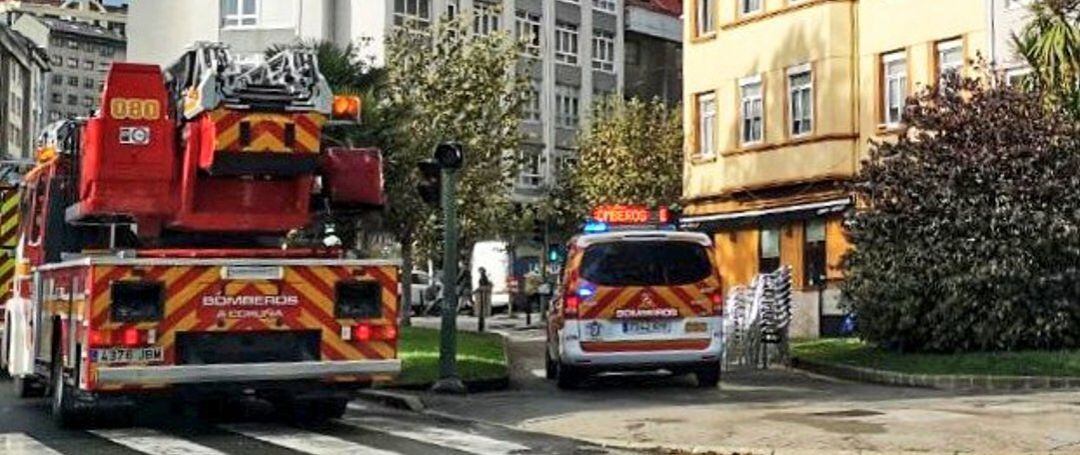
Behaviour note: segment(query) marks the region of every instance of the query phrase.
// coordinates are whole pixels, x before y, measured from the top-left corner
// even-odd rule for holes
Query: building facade
[[[794,335],[811,336],[834,332],[842,319],[836,285],[843,275],[842,259],[849,247],[842,229],[842,213],[854,203],[844,184],[855,175],[872,139],[887,139],[902,128],[904,100],[948,71],[966,71],[978,54],[987,55],[990,39],[987,0],[686,0],[684,83],[686,157],[684,177],[685,225],[714,236],[725,288],[748,284],[757,273],[767,272],[783,265],[792,266],[796,292]]]
[[[624,95],[628,98],[638,98],[646,100],[659,99],[671,105],[679,104],[682,100],[682,7],[681,0],[626,0],[625,24]]]
[[[46,85],[47,119],[51,121],[89,115],[98,107],[105,79],[112,61],[125,61],[126,42],[124,37],[113,31],[88,23],[25,15],[15,21],[13,28],[32,40],[48,54],[52,69]]]
[[[996,69],[1001,72],[1009,83],[1014,83],[1021,77],[1029,73],[1031,69],[1024,58],[1017,53],[1012,38],[1020,34],[1031,18],[1030,5],[1032,0],[987,0],[990,11],[991,47],[988,53],[988,59],[993,62]]]
[[[122,36],[126,35],[127,9],[126,5],[106,5],[102,0],[0,0],[0,20],[10,25],[24,15],[83,23],[106,29]]]
[[[45,76],[49,68],[47,57],[29,40],[5,25],[0,24],[0,121],[0,159],[25,161],[31,160],[36,136],[44,123]]]
[[[306,0],[302,2],[263,0],[156,0],[131,3],[129,59],[166,65],[177,57],[189,43],[200,40],[227,42],[240,57],[258,61],[268,45],[306,39],[329,40],[342,43],[370,40],[367,50],[378,65],[385,59],[384,39],[398,26],[414,21],[427,25],[445,16],[472,15],[475,34],[504,30],[529,41],[524,56],[536,63],[528,66],[533,83],[533,98],[527,103],[523,127],[527,138],[521,152],[525,163],[514,192],[523,202],[538,197],[561,165],[575,157],[577,131],[587,118],[588,107],[597,95],[620,92],[624,84],[624,0]]]

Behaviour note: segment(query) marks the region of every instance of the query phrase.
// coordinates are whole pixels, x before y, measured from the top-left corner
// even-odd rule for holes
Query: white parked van
[[[471,289],[475,290],[479,287],[480,268],[484,268],[490,281],[493,285],[491,302],[493,308],[505,306],[509,304],[509,291],[507,282],[511,275],[511,257],[506,241],[481,241],[474,244],[471,255],[470,264]]]

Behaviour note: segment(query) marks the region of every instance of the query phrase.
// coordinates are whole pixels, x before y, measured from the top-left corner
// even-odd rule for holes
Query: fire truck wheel
[[[16,396],[20,398],[29,398],[44,396],[44,387],[39,384],[30,377],[16,376],[13,379],[13,386]]]
[[[545,345],[545,375],[546,379],[555,379],[557,372],[557,367],[555,361],[551,357],[550,352]]]
[[[330,399],[319,400],[321,402],[320,411],[324,419],[336,419],[340,418],[345,414],[349,400],[348,398],[328,398]]]
[[[577,388],[582,380],[582,373],[575,367],[560,362],[556,362],[556,377],[557,387],[561,389],[573,389]]]
[[[719,362],[714,365],[711,365],[699,368],[695,373],[697,383],[699,388],[716,388],[719,384],[721,377],[721,368]]]
[[[52,416],[57,425],[63,428],[78,428],[85,424],[85,416],[83,411],[76,408],[71,388],[64,383],[62,372],[59,362],[54,362],[55,366],[53,370],[51,390],[52,388],[52,402],[51,406]]]

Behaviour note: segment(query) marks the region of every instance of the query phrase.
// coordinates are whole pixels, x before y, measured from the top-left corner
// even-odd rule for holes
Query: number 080
[[[116,98],[110,102],[110,116],[115,119],[120,120],[130,119],[131,120],[157,120],[160,116],[160,105],[157,100],[149,99],[138,99]]]

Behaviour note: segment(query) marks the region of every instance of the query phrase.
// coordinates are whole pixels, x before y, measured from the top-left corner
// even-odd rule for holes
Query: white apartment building
[[[481,33],[504,29],[520,36],[535,36],[526,55],[539,63],[531,66],[535,97],[527,106],[523,126],[527,139],[520,152],[527,159],[514,194],[524,201],[538,196],[556,174],[558,168],[575,158],[575,139],[594,97],[623,91],[624,83],[624,0],[155,0],[130,3],[128,60],[168,65],[191,42],[201,40],[226,42],[241,57],[258,60],[268,45],[306,39],[331,40],[340,43],[371,39],[370,53],[378,63],[384,61],[384,40],[392,28],[410,21],[433,22],[446,15],[474,14],[474,32]]]

